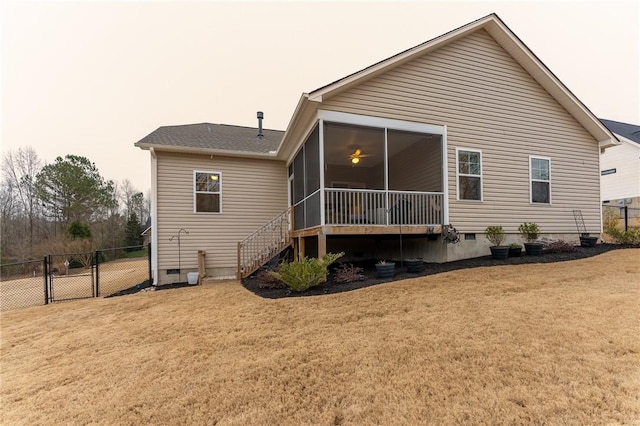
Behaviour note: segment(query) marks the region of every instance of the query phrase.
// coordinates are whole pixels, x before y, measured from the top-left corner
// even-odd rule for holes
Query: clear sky
[[[159,126],[206,122],[256,126],[256,110],[265,111],[264,128],[284,130],[302,93],[310,91],[494,11],[593,113],[602,118],[640,124],[640,13],[638,1],[508,1],[316,2],[110,1],[1,1],[1,151],[31,145],[47,163],[67,154],[84,155],[94,162],[104,177],[118,181],[127,178],[141,191],[150,187],[149,153],[132,145]]]

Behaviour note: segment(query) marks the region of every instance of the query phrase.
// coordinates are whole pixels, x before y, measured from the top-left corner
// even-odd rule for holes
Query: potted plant
[[[542,253],[543,245],[542,243],[537,241],[539,233],[539,228],[537,224],[532,222],[524,222],[519,227],[519,231],[525,241],[525,251],[527,255],[539,255]]]
[[[580,237],[580,245],[583,247],[595,247],[598,241],[599,237],[595,236],[591,236],[587,233],[588,234],[582,234]]]
[[[423,259],[421,258],[410,258],[405,261],[405,262],[407,266],[407,272],[412,273],[418,273],[422,272],[424,266]]]
[[[508,253],[509,257],[521,257],[522,245],[517,243],[512,243],[508,245],[509,249]]]
[[[390,278],[394,276],[395,270],[395,262],[389,262],[385,260],[380,260],[376,265],[376,267],[378,278]]]
[[[486,237],[493,245],[490,247],[492,258],[497,259],[504,259],[508,258],[509,249],[508,246],[503,246],[502,243],[504,242],[505,236],[503,228],[499,225],[500,226],[489,226],[485,229],[485,233]]]

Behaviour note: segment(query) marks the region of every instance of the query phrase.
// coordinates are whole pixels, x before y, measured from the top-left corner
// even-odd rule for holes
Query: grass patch
[[[125,258],[137,258],[146,257],[148,254],[146,249],[140,249],[142,250],[138,250],[129,252],[125,252]]]
[[[275,300],[258,298],[234,281],[107,299],[87,300],[8,312],[1,315],[1,424],[449,424],[460,423],[489,424],[632,424],[640,418],[640,250],[626,249],[572,262],[484,267],[410,279],[341,294]]]

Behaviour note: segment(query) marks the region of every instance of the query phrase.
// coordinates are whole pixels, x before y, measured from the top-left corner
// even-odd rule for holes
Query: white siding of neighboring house
[[[616,173],[601,176],[601,192],[602,200],[605,201],[640,197],[640,145],[618,135],[618,137],[622,143],[618,146],[606,149],[600,158],[600,170],[616,169]]]
[[[186,271],[197,271],[197,250],[206,250],[206,269],[209,277],[235,277],[237,266],[237,243],[283,211],[287,208],[287,180],[285,164],[281,161],[217,156],[168,153],[156,150],[157,160],[157,228],[152,229],[158,240],[158,270],[159,284],[181,281],[186,281]],[[194,213],[193,170],[222,172],[222,214]],[[169,241],[182,228],[189,231],[189,235],[181,234],[181,277],[166,274],[167,269],[178,268],[178,240]]]
[[[323,101],[321,109],[447,126],[450,222],[464,233],[483,233],[487,225],[502,225],[508,233],[517,233],[518,224],[525,222],[537,222],[544,234],[577,236],[572,210],[581,209],[589,232],[597,234],[601,231],[599,147],[595,139],[560,105],[483,29],[424,56],[393,69]],[[483,163],[483,202],[456,201],[456,147],[481,150]],[[551,205],[530,204],[529,159],[531,155],[551,158]],[[479,234],[477,240],[485,240]]]

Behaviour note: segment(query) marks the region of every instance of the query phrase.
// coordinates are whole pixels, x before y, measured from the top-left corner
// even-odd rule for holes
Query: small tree
[[[527,242],[532,243],[538,239],[539,232],[539,228],[537,224],[532,222],[524,222],[519,227],[519,231],[522,236]]]
[[[70,236],[74,239],[87,239],[92,237],[92,234],[90,228],[87,224],[77,221],[73,221],[70,225],[67,230]]]
[[[485,230],[486,237],[493,245],[497,247],[502,246],[503,241],[504,243],[505,235],[502,226],[488,226]]]
[[[126,225],[125,232],[125,243],[127,247],[135,246],[139,246],[143,244],[143,237],[141,234],[141,225],[135,212],[132,212],[130,215]],[[126,249],[130,251],[135,249]]]

